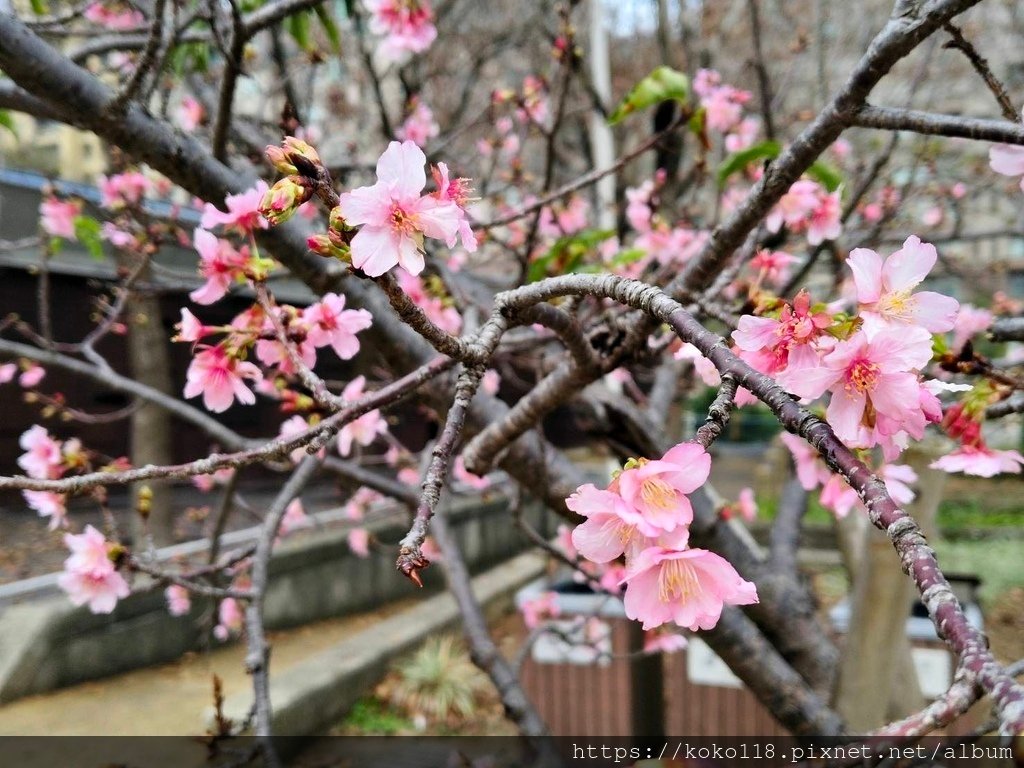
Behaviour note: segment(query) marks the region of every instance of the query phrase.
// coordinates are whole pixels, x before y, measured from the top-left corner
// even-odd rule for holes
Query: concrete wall
[[[5,607],[0,615],[0,702],[174,659],[204,642],[198,619],[211,608],[209,601],[194,599],[191,616],[176,618],[168,614],[161,589],[138,580],[132,595],[119,603],[112,615],[94,615],[85,608],[75,608],[62,596],[44,596]],[[272,578],[266,601],[267,628],[283,628],[360,611],[413,595],[411,584],[394,569],[394,546],[408,528],[404,514],[366,525],[383,546],[366,560],[353,556],[346,542],[348,527],[312,532],[280,544],[271,564]],[[512,522],[505,499],[458,502],[448,508],[469,565],[475,573],[492,566],[527,548],[528,542]],[[439,566],[424,571],[424,590],[438,593],[443,587],[443,573]],[[545,535],[554,533],[539,508],[531,508],[526,515]]]

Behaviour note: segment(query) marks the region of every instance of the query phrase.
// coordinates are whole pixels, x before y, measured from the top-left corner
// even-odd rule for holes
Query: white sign
[[[687,672],[690,682],[700,685],[739,688],[743,687],[742,683],[729,668],[702,640],[691,636],[685,650],[687,661]]]
[[[950,653],[946,650],[938,648],[913,648],[912,657],[922,694],[929,699],[937,698],[946,692],[952,681],[952,661]]]

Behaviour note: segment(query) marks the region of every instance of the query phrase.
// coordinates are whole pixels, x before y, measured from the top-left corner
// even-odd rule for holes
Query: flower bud
[[[339,233],[344,232],[348,227],[342,215],[340,206],[335,206],[331,211],[329,215],[329,226],[330,230]]]
[[[260,213],[273,225],[278,225],[288,220],[300,206],[311,198],[313,193],[313,186],[301,177],[293,175],[278,181],[265,194],[259,206]]]
[[[293,136],[287,136],[283,143],[283,147],[286,152],[294,164],[295,158],[299,157],[314,165],[318,166],[322,164],[318,154],[314,148],[306,142]]]
[[[297,169],[290,160],[286,151],[280,147],[272,145],[268,145],[265,150],[265,154],[267,158],[277,171],[281,173],[289,175],[297,173]]]
[[[325,257],[345,260],[349,260],[350,255],[347,246],[336,244],[330,234],[317,234],[310,236],[307,240],[307,245],[311,251]]]

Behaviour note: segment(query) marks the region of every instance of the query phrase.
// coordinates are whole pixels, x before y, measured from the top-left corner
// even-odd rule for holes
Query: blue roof
[[[33,171],[0,168],[0,184],[41,192],[47,186],[52,186],[63,195],[69,195],[81,198],[95,205],[100,206],[101,197],[98,188],[94,185],[62,179],[54,179]],[[175,218],[184,222],[198,223],[200,216],[199,212],[187,207],[175,206],[168,202],[156,200],[146,200],[145,205],[146,212],[158,218]]]

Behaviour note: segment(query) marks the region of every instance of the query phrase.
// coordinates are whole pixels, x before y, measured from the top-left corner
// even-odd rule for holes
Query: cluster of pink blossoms
[[[289,376],[296,372],[293,358],[289,351],[275,336],[273,321],[257,305],[237,315],[228,326],[206,326],[187,309],[182,309],[176,340],[195,343],[199,350],[193,358],[186,375],[185,397],[189,398],[202,395],[205,407],[214,412],[226,411],[236,399],[243,404],[255,403],[255,394],[244,381],[262,382],[263,374],[259,367],[245,359],[250,347],[263,365],[276,370],[276,375]],[[360,346],[357,334],[372,325],[371,314],[363,309],[345,309],[345,296],[327,293],[317,302],[303,309],[281,304],[274,308],[278,322],[286,329],[293,351],[308,368],[316,365],[316,349],[330,347],[340,359],[350,359],[358,353]],[[215,345],[197,343],[215,334],[225,334],[224,340]]]
[[[58,579],[58,584],[67,594],[74,605],[79,606],[87,604],[93,613],[111,613],[118,600],[127,597],[130,591],[127,583],[114,564],[119,552],[117,545],[110,544],[98,530],[89,524],[81,535],[66,534],[63,539],[71,554],[64,563],[63,572]]]
[[[81,215],[82,207],[80,201],[64,200],[49,195],[44,197],[40,205],[40,222],[43,229],[49,235],[69,240],[76,240],[75,223],[76,218]]]
[[[82,443],[77,439],[72,439],[62,442],[52,437],[45,428],[39,425],[34,425],[20,436],[19,444],[24,452],[18,459],[18,464],[29,477],[40,479],[54,479],[62,477],[69,469],[82,465]],[[66,495],[49,491],[23,490],[23,495],[27,504],[41,516],[50,518],[49,528],[53,530],[57,528],[66,526]]]
[[[806,233],[808,243],[813,246],[838,238],[842,234],[841,211],[841,196],[839,190],[830,193],[818,182],[807,179],[801,179],[794,183],[782,197],[765,219],[766,228],[773,233],[778,233],[784,224],[791,232],[798,234]]]
[[[778,317],[742,317],[733,338],[742,356],[757,369],[772,375],[795,395],[812,400],[830,392],[827,418],[839,438],[854,448],[880,447],[888,461],[905,449],[910,438],[921,439],[927,424],[941,420],[941,407],[933,388],[922,380],[922,370],[932,359],[932,335],[953,329],[959,303],[950,297],[927,291],[913,292],[936,263],[935,248],[912,236],[886,260],[866,249],[854,249],[847,262],[853,271],[858,309],[856,319],[838,319],[825,307],[814,307],[805,293],[798,296],[792,307],[785,305]]]
[[[440,129],[430,109],[419,97],[415,97],[410,103],[407,117],[396,132],[397,139],[404,141],[411,141],[420,147],[425,147],[429,140],[438,136]]]
[[[421,195],[426,183],[425,167],[427,158],[413,141],[392,142],[379,159],[376,167],[377,183],[341,194],[337,208],[347,225],[360,227],[350,243],[351,264],[371,277],[380,276],[398,264],[415,276],[424,269],[423,238],[428,237],[444,241],[448,247],[454,247],[460,238],[466,251],[473,252],[477,246],[465,209],[469,192],[466,179],[450,178],[447,166],[441,163],[432,171],[437,189],[433,194]]]
[[[705,111],[705,123],[711,130],[726,134],[735,131],[740,140],[732,142],[735,148],[729,147],[730,151],[737,151],[749,145],[752,134],[756,133],[757,127],[756,121],[743,121],[743,108],[752,98],[752,93],[721,82],[721,74],[714,70],[699,69],[693,80],[693,89],[699,98],[701,106]]]
[[[719,619],[724,605],[743,605],[757,602],[755,585],[742,579],[728,562],[713,552],[688,547],[689,527],[694,517],[688,495],[704,484],[710,472],[711,458],[700,444],[684,442],[669,450],[662,458],[655,460],[631,460],[604,491],[590,484],[582,486],[566,501],[568,508],[587,519],[572,531],[572,545],[585,558],[595,563],[610,563],[624,556],[625,562],[621,583],[625,584],[624,606],[628,617],[642,622],[645,631],[670,622],[692,630],[713,628]]]
[[[383,37],[380,49],[383,55],[392,61],[401,61],[410,53],[421,53],[427,50],[437,37],[433,10],[427,0],[364,0],[364,4],[371,15],[370,30],[375,34]]]
[[[986,387],[979,385],[978,391],[970,393],[965,400],[951,405],[944,414],[942,425],[948,436],[960,443],[955,450],[932,463],[932,468],[950,472],[955,472],[984,477],[990,477],[1004,473],[1020,473],[1024,462],[1024,457],[1017,450],[995,450],[987,444],[982,434],[982,422],[988,401]]]
[[[658,192],[665,182],[665,174],[660,170],[654,179],[649,179],[638,187],[626,189],[627,204],[626,218],[637,234],[633,244],[643,255],[625,266],[620,272],[630,277],[638,277],[654,260],[663,265],[670,264],[682,266],[692,258],[706,242],[708,235],[706,231],[689,228],[682,223],[670,224],[660,213],[656,212]]]
[[[146,20],[142,13],[132,8],[127,2],[94,2],[87,6],[82,15],[85,19],[108,30],[125,30],[139,28],[145,24]]]

